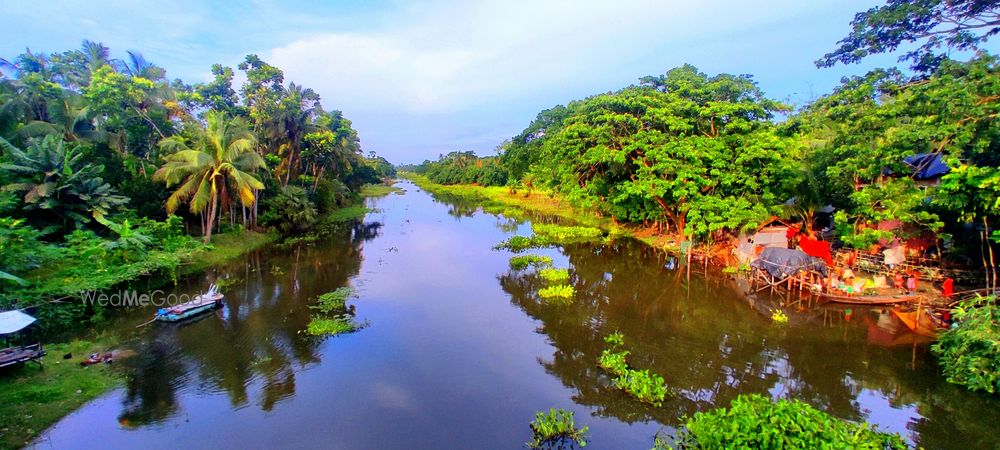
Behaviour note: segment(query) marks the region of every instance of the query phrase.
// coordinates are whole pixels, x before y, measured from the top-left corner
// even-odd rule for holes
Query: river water
[[[1000,421],[1000,401],[944,383],[925,344],[919,343],[883,310],[784,305],[791,319],[787,325],[772,324],[769,312],[782,299],[742,296],[740,284],[722,276],[688,276],[667,257],[628,239],[609,245],[577,245],[538,251],[553,257],[556,267],[569,267],[577,294],[571,306],[549,305],[536,296],[542,281],[531,271],[511,272],[507,253],[490,247],[513,234],[529,234],[531,224],[485,213],[471,205],[437,199],[406,181],[396,184],[407,192],[367,201],[375,210],[362,222],[315,246],[265,249],[171,287],[174,293],[196,293],[215,280],[225,285],[226,307],[192,322],[134,328],[153,311],[134,311],[112,325],[136,356],[114,363],[128,375],[124,386],[93,401],[60,421],[34,443],[40,448],[524,448],[535,412],[554,407],[575,411],[577,425],[589,425],[590,449],[648,449],[657,431],[672,432],[682,416],[724,405],[741,393],[760,393],[777,398],[797,398],[844,419],[868,421],[926,448],[999,448],[1000,436],[992,426]],[[602,337],[617,330],[624,334],[632,365],[660,373],[677,394],[658,408],[643,404],[616,390],[595,362],[604,346]],[[367,326],[356,333],[322,339],[303,335],[316,295],[351,285],[359,296],[350,302]]]

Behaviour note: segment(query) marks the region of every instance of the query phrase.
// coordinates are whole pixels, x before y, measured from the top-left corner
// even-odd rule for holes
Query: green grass
[[[326,216],[323,220],[327,222],[346,222],[363,219],[367,213],[372,210],[361,205],[355,205],[338,209]]]
[[[121,385],[122,377],[111,365],[99,364],[84,368],[78,363],[92,353],[103,353],[114,346],[114,341],[109,338],[101,338],[94,341],[74,341],[67,343],[46,345],[48,355],[43,358],[43,367],[30,363],[20,367],[0,369],[0,448],[19,448],[24,446],[41,432],[67,414],[112,388]],[[65,353],[72,353],[73,358],[69,360],[61,359]]]
[[[256,250],[276,241],[280,236],[275,233],[263,233],[246,230],[235,232],[230,232],[213,235],[212,240],[208,247],[197,251],[186,257],[186,261],[181,267],[181,275],[199,272],[211,267],[223,264],[252,251]]]
[[[369,184],[364,186],[363,186],[359,194],[363,197],[380,197],[389,195],[395,193],[400,193],[404,192],[403,189],[387,184]]]
[[[95,365],[85,369],[78,362],[91,353],[105,351],[113,347],[115,343],[112,338],[102,337],[93,342],[79,340],[67,343],[45,345],[48,354],[43,361],[44,369],[32,363],[13,370],[0,369],[0,448],[19,448],[50,425],[95,397],[120,384],[121,376],[106,365]],[[216,234],[210,245],[194,251],[183,250],[172,256],[182,259],[177,276],[198,272],[212,266],[222,264],[275,241],[279,235],[247,231]],[[86,283],[71,279],[51,279],[47,283],[63,285],[52,287],[75,293],[82,289],[108,289],[119,283],[138,278],[155,270],[141,270],[116,273],[105,277],[94,276]],[[73,360],[63,360],[62,356],[67,353],[73,353]],[[170,282],[166,277],[158,282]]]

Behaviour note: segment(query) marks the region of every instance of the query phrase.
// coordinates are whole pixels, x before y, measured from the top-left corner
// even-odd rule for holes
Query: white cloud
[[[398,107],[414,113],[456,112],[530,96],[590,77],[592,84],[607,81],[608,69],[635,58],[649,47],[708,33],[731,32],[756,25],[765,20],[775,20],[802,10],[801,2],[788,1],[765,10],[745,2],[718,2],[714,5],[694,1],[672,2],[644,0],[624,0],[616,2],[504,1],[440,3],[433,6],[398,10],[382,29],[359,32],[320,32],[272,50],[269,61],[284,69],[289,78],[313,87],[333,100],[359,110],[381,110]],[[629,74],[630,81],[642,74]]]

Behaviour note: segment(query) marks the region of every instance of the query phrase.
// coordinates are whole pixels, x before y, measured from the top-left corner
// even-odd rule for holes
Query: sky
[[[321,95],[324,108],[342,110],[359,132],[365,153],[374,151],[397,164],[417,162],[456,150],[491,154],[502,141],[521,132],[542,109],[633,84],[642,76],[660,74],[688,62],[708,74],[751,74],[768,96],[800,105],[830,91],[843,76],[861,74],[874,67],[895,65],[896,55],[877,55],[858,65],[819,69],[813,63],[847,34],[854,14],[877,5],[879,0],[776,0],[753,2],[742,0],[678,0],[550,1],[546,0],[320,1],[282,0],[231,1],[93,0],[80,1],[0,0],[4,18],[0,34],[0,57],[11,58],[29,48],[35,52],[59,52],[79,47],[83,39],[103,42],[116,58],[133,49],[187,83],[208,81],[213,62],[235,67],[250,52],[285,71],[285,80],[310,87]]]

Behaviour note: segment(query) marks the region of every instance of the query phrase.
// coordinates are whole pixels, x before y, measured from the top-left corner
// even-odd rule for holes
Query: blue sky
[[[247,53],[254,53],[284,70],[286,79],[319,91],[325,108],[342,110],[358,129],[366,152],[373,150],[397,163],[418,162],[454,150],[471,150],[488,155],[501,141],[522,131],[541,109],[632,84],[641,76],[659,74],[688,62],[707,73],[752,74],[769,96],[799,104],[828,92],[842,76],[862,73],[872,67],[895,65],[895,55],[875,56],[863,64],[818,70],[812,63],[847,33],[852,15],[876,5],[878,1],[832,0],[776,0],[765,2],[694,0],[629,0],[601,1],[441,0],[425,2],[379,1],[322,2],[267,0],[244,2],[153,1],[149,0],[61,1],[0,0],[5,25],[0,31],[0,55],[11,58],[29,47],[34,51],[51,52],[77,48],[83,38],[102,42],[117,56],[134,49],[168,70],[168,76],[191,82],[207,80],[213,62],[235,67]]]

